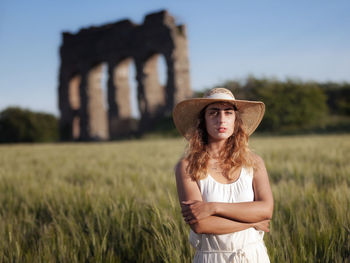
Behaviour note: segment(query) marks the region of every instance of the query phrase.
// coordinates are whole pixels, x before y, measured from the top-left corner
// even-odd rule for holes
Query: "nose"
[[[219,113],[219,118],[218,119],[219,123],[224,123],[225,121],[225,116],[226,118],[225,113],[225,111],[221,110]]]

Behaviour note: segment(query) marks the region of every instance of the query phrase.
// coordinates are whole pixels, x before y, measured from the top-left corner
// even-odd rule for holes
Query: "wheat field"
[[[194,252],[190,247],[188,240],[189,227],[182,220],[177,198],[173,167],[182,154],[185,147],[184,139],[146,139],[117,142],[95,143],[26,144],[0,145],[0,262],[186,262],[190,262]],[[334,135],[310,136],[253,137],[250,142],[251,148],[265,159],[275,201],[275,207],[270,232],[264,236],[271,262],[350,262],[350,135]]]

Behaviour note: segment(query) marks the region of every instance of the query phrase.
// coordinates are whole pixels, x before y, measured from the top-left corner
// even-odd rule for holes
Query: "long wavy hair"
[[[225,176],[229,179],[233,180],[233,170],[237,167],[245,166],[246,167],[254,167],[254,163],[251,151],[248,146],[248,140],[249,136],[245,130],[239,111],[235,107],[235,113],[234,132],[226,141],[224,148],[221,150],[219,158],[221,167]],[[188,163],[186,170],[194,181],[203,179],[207,176],[207,172],[210,156],[208,150],[208,134],[206,128],[205,116],[206,106],[200,113],[195,130],[192,137],[190,138],[185,155],[185,159]]]

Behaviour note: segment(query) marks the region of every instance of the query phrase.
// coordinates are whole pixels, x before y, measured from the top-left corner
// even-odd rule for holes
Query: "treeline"
[[[350,132],[350,83],[327,83],[307,82],[291,79],[284,81],[268,78],[260,78],[250,77],[243,81],[228,81],[216,86],[226,88],[232,91],[237,99],[258,100],[263,101],[266,106],[266,110],[265,115],[261,124],[258,128],[257,132],[285,133],[326,132]],[[58,118],[51,114],[34,112],[16,107],[10,107],[0,112],[0,143],[25,142],[50,142],[59,140]],[[171,116],[161,119],[152,132],[148,135],[160,137],[167,136],[178,136],[171,117]],[[201,97],[205,91],[194,93],[194,97]]]
[[[328,83],[306,82],[290,79],[283,81],[270,78],[266,78],[258,79],[254,77],[250,77],[243,81],[227,81],[216,87],[223,87],[231,90],[237,99],[257,100],[265,102],[266,108],[266,113],[257,131],[289,133],[313,131],[350,131],[350,83]]]
[[[1,112],[0,113],[0,143],[32,142],[50,142],[57,141],[59,137],[58,130],[58,120],[54,115],[46,113],[36,112],[31,111],[26,109],[22,109],[18,107],[9,107]]]

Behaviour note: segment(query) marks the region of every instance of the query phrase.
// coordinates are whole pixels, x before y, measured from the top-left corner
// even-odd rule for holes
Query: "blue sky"
[[[304,80],[350,82],[350,1],[298,1],[233,1],[179,0],[173,1],[139,0],[118,1],[67,0],[55,1],[31,0],[33,1],[0,0],[0,110],[15,105],[38,111],[44,111],[59,115],[57,96],[57,81],[59,66],[59,49],[62,31],[76,32],[82,27],[102,24],[128,18],[137,23],[142,23],[145,14],[162,9],[167,9],[176,18],[177,22],[186,24],[188,31],[191,83],[192,90],[205,89],[229,79],[244,79],[250,74],[260,77],[275,77],[283,80],[288,77],[298,78]]]

